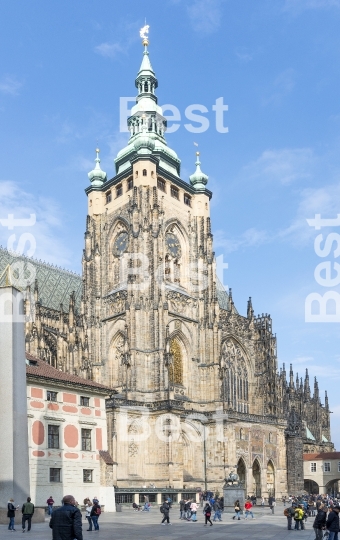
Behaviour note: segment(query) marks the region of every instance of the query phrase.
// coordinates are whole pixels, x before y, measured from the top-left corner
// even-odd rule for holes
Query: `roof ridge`
[[[65,273],[81,278],[81,274],[77,274],[79,273],[69,270],[45,261],[39,260],[37,258],[31,257],[24,255],[12,250],[5,248],[1,245],[0,246],[0,250],[7,253],[12,256],[19,257],[25,260],[31,261],[45,267],[64,272]]]

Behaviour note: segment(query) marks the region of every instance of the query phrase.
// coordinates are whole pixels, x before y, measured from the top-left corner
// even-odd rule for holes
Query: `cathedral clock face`
[[[113,248],[114,254],[119,256],[123,254],[126,250],[128,246],[128,233],[126,232],[121,232],[116,238],[114,242]]]
[[[180,243],[177,237],[172,233],[167,233],[165,241],[166,241],[166,245],[168,249],[170,255],[175,258],[179,258],[181,255],[181,248]]]

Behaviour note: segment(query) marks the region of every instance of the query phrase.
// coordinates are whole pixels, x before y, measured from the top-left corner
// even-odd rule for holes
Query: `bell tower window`
[[[187,194],[185,192],[184,197],[184,204],[185,204],[190,207],[191,207],[191,197]]]
[[[143,174],[142,172],[143,176],[147,176],[147,170],[145,169],[143,169]]]
[[[157,185],[158,189],[159,189],[164,192],[166,192],[166,183],[163,179],[159,178],[157,180]]]
[[[106,194],[106,204],[110,203],[112,199],[112,195],[111,191],[108,191]]]
[[[133,187],[133,179],[132,177],[128,179],[127,184],[127,189],[128,191],[132,189]]]
[[[178,188],[172,185],[171,186],[171,196],[176,199],[179,200],[179,192]]]
[[[122,196],[123,192],[122,184],[119,184],[116,188],[116,198],[117,198],[121,196]]]

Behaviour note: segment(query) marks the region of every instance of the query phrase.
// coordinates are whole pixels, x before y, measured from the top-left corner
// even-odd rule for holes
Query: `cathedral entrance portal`
[[[253,464],[252,470],[253,478],[253,492],[256,497],[261,497],[261,469],[258,460],[256,459]]]
[[[273,464],[270,460],[267,465],[267,487],[268,497],[273,496],[271,497],[275,497],[275,473]]]
[[[239,477],[240,482],[242,483],[246,493],[247,493],[246,472],[246,468],[243,458],[239,459],[237,466],[237,473]]]

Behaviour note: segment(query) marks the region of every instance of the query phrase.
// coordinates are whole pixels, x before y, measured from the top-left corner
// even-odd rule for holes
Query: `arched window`
[[[169,375],[170,381],[176,384],[183,384],[183,365],[182,352],[181,347],[179,343],[176,339],[172,339],[170,346],[170,351],[172,355],[173,360],[172,364],[169,369]]]
[[[229,408],[231,408],[239,412],[249,413],[248,377],[246,362],[243,351],[235,341],[229,338],[222,345],[220,365],[221,369],[222,387],[221,389],[222,399],[227,402]]]
[[[147,170],[145,169],[143,169],[143,173],[142,171],[143,176],[147,176]]]
[[[240,441],[241,440],[245,440],[245,435],[244,430],[245,429],[241,428],[239,434]]]

